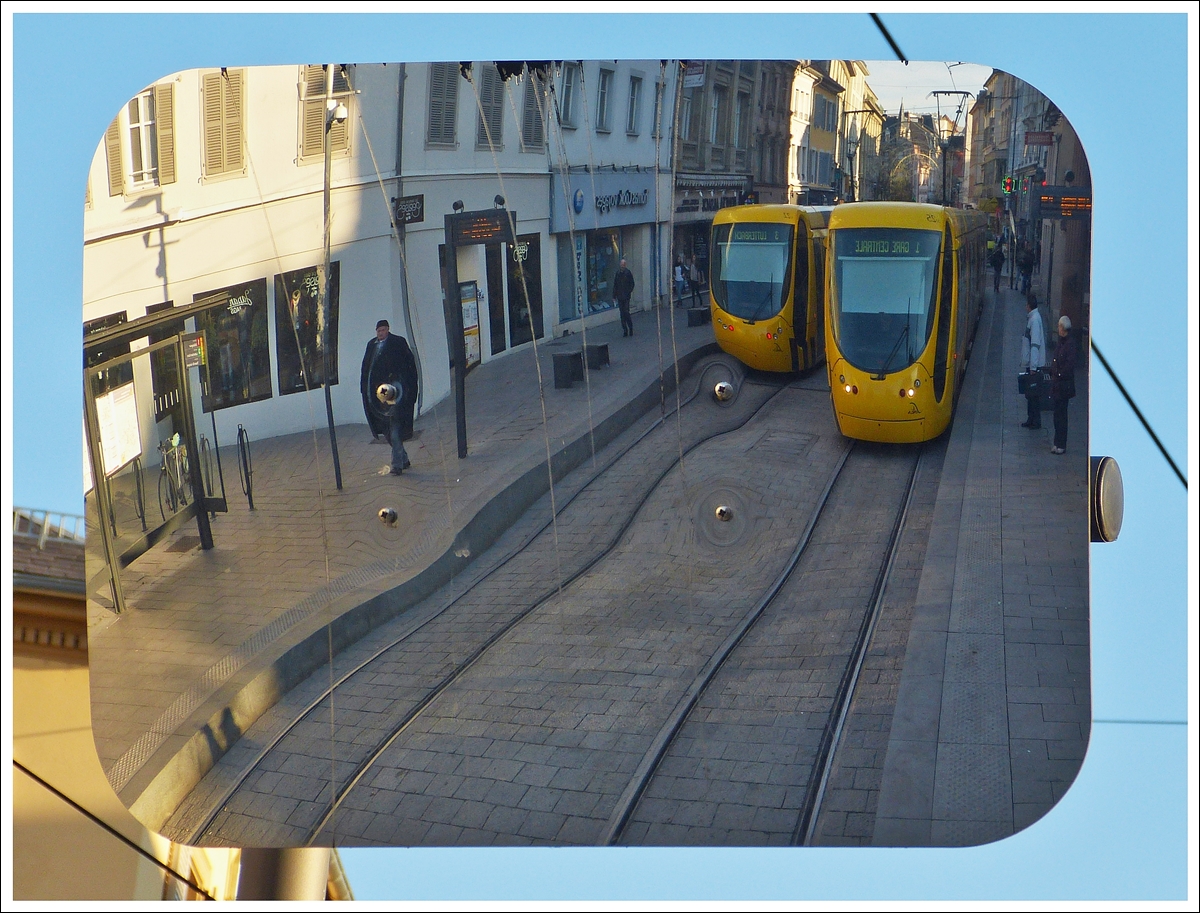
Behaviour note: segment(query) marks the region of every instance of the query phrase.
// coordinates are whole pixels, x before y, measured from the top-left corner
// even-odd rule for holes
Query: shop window
[[[87,345],[87,337],[96,332],[123,324],[127,322],[127,311],[122,311],[86,322],[83,327],[84,339],[85,367],[89,368],[130,352],[130,346],[128,341],[107,344],[102,348]],[[93,395],[98,397],[133,381],[133,365],[131,360],[109,369],[91,372]]]
[[[243,145],[244,129],[243,70],[223,70],[219,72],[205,74],[202,81],[203,141],[203,166],[205,177],[242,173],[244,168]]]
[[[177,354],[171,349],[160,349],[149,353],[155,416],[155,422],[161,422],[174,413],[181,401],[181,381]],[[152,344],[171,338],[185,331],[184,321],[180,319],[158,327],[148,332],[148,340]],[[147,316],[171,309],[174,302],[168,301],[147,308]]]
[[[429,76],[430,86],[427,125],[427,144],[439,146],[454,146],[456,141],[456,126],[459,71],[458,65],[453,63],[435,63],[429,65]]]
[[[616,306],[612,291],[613,282],[619,265],[621,245],[620,229],[601,229],[587,232],[587,301],[589,314]]]
[[[324,383],[324,317],[319,292],[318,268],[316,266],[274,275],[277,376],[280,396],[320,388]],[[330,264],[329,289],[329,342],[331,354],[331,386],[338,383],[337,363],[339,312],[340,263],[335,261]]]
[[[219,302],[196,317],[197,331],[204,333],[209,367],[206,378],[202,378],[202,408],[208,412],[272,397],[266,304],[266,279],[259,279],[193,296],[195,302],[216,298]]]
[[[326,67],[322,65],[305,65],[301,71],[301,104],[302,118],[300,159],[318,159],[324,161],[324,138],[327,106],[326,97]],[[329,142],[331,152],[344,152],[349,150],[352,118],[348,117],[344,122],[332,122],[329,128]],[[349,107],[353,99],[353,94],[347,74],[341,66],[336,66],[334,73],[332,99]]]
[[[508,255],[508,285],[509,325],[511,344],[515,346],[532,341],[533,337],[542,338],[544,334],[540,260],[540,236],[536,234],[518,235],[516,244],[505,244]]]

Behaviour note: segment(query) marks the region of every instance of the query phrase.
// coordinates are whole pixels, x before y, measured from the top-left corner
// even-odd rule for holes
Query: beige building
[[[239,849],[193,848],[176,844],[146,830],[122,805],[104,775],[92,740],[84,583],[84,518],[15,507],[13,517],[13,591],[12,750],[16,765],[12,773],[12,897],[23,901],[128,900],[236,899],[242,854]],[[338,856],[332,856],[326,896],[332,899],[352,899]],[[99,824],[53,791],[52,787],[99,820]]]

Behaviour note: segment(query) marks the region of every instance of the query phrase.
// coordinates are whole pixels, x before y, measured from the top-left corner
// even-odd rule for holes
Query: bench
[[[587,345],[578,351],[553,354],[554,388],[568,388],[576,381],[584,381],[584,368],[585,358],[588,370],[595,370],[610,364],[609,349],[607,344]]]

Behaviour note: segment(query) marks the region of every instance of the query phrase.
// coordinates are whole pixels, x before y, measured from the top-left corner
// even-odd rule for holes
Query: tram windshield
[[[771,318],[780,313],[788,295],[794,232],[794,226],[782,223],[736,223],[715,226],[713,239],[716,255],[712,262],[711,289],[717,305],[730,314],[751,321]]]
[[[835,261],[830,303],[831,326],[843,356],[859,369],[882,374],[904,369],[920,356],[927,344],[933,321],[941,233],[936,231],[890,228],[842,229],[832,232]]]

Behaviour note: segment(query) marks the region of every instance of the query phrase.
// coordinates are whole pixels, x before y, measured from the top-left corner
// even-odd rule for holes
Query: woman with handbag
[[[1041,373],[1045,363],[1045,337],[1043,324],[1036,297],[1030,293],[1027,297],[1027,322],[1022,343],[1022,368],[1028,376],[1026,384],[1027,418],[1020,426],[1033,430],[1041,429],[1041,415],[1040,403],[1043,392],[1041,388]]]
[[[1054,443],[1050,452],[1054,454],[1064,454],[1068,431],[1068,406],[1070,399],[1076,395],[1074,375],[1077,355],[1075,340],[1070,334],[1072,324],[1068,316],[1064,315],[1058,321],[1058,342],[1050,370],[1051,376],[1051,395],[1054,406]]]

